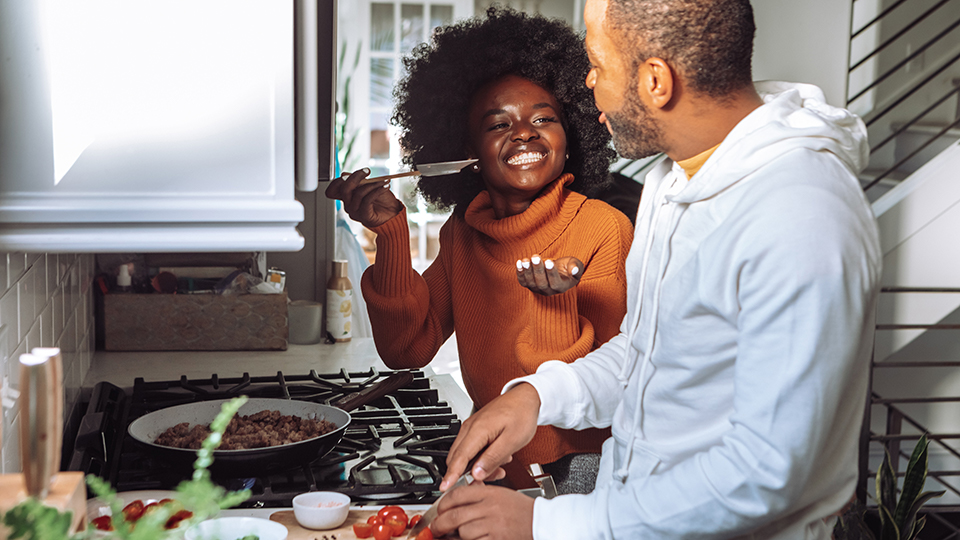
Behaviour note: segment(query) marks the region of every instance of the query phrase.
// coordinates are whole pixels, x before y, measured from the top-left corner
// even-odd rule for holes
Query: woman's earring
[[[471,168],[473,172],[478,173],[480,172],[480,167],[479,163],[474,163]]]
[[[569,153],[567,153],[565,157],[565,159],[569,159],[570,157]]]

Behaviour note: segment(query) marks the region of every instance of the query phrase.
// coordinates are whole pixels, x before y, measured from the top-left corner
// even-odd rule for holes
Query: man
[[[749,0],[586,0],[586,44],[593,68],[587,80],[619,152],[631,158],[663,152],[669,157],[647,176],[628,262],[628,308],[619,336],[575,363],[545,362],[534,374],[508,383],[503,394],[465,422],[448,458],[446,490],[477,457],[470,470],[478,481],[499,478],[502,464],[531,437],[538,424],[574,428],[611,426],[613,436],[605,442],[597,487],[591,494],[532,500],[502,488],[477,484],[456,489],[443,499],[432,529],[439,535],[458,529],[461,538],[658,538],[829,539],[835,514],[851,499],[857,478],[857,443],[865,400],[881,259],[874,218],[855,177],[868,158],[864,125],[852,113],[826,105],[816,87],[780,83],[752,85],[750,67],[754,26]]]

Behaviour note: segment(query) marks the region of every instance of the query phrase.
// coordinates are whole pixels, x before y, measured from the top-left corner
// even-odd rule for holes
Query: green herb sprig
[[[249,498],[251,490],[231,491],[212,483],[208,468],[214,461],[213,453],[222,440],[223,435],[232,418],[247,400],[247,396],[240,396],[222,404],[221,410],[211,424],[211,433],[203,442],[194,465],[194,471],[191,479],[180,483],[177,488],[178,500],[193,513],[192,517],[181,522],[181,529],[217,515],[223,509],[234,507]],[[3,522],[10,530],[9,540],[86,540],[94,537],[95,531],[93,527],[70,536],[69,529],[73,512],[63,512],[30,498],[3,514]],[[127,522],[123,516],[123,501],[118,498],[116,492],[108,482],[95,475],[87,475],[86,481],[93,493],[111,508],[113,530],[98,537],[114,540],[164,540],[176,533],[165,528],[168,519],[179,509],[179,505],[161,505],[138,520],[135,525]]]

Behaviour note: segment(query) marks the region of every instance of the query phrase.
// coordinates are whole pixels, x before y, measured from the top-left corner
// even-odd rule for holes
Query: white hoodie
[[[881,262],[875,219],[855,176],[869,158],[864,125],[854,114],[826,105],[819,89],[807,84],[757,83],[765,103],[740,122],[690,181],[677,165],[665,159],[646,178],[631,252],[627,260],[628,308],[619,336],[573,364],[552,361],[542,364],[536,374],[510,382],[505,389],[526,380],[541,394],[539,423],[577,429],[612,426],[612,436],[604,445],[597,490],[588,495],[567,495],[534,503],[534,537],[539,540],[718,538],[828,539],[835,519],[826,519],[851,500],[857,477],[858,441],[866,394]]]

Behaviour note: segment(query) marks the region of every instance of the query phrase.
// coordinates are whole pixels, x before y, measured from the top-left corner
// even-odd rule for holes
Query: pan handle
[[[349,394],[331,403],[334,406],[349,412],[376,399],[405,386],[409,385],[414,380],[414,374],[410,371],[398,371],[387,378],[360,391]]]

